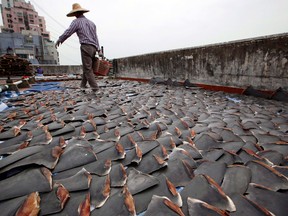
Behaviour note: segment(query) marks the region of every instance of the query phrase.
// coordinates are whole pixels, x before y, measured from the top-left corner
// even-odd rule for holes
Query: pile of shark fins
[[[72,216],[101,215],[187,216],[198,215],[274,215],[285,216],[288,211],[288,115],[287,104],[277,101],[240,96],[241,103],[229,100],[230,95],[220,92],[212,92],[196,88],[184,90],[180,88],[127,81],[112,80],[108,82],[103,80],[99,82],[102,94],[88,94],[74,88],[75,83],[65,82],[66,90],[34,93],[13,98],[7,102],[10,109],[0,112],[0,208],[1,216],[16,215],[66,215]]]

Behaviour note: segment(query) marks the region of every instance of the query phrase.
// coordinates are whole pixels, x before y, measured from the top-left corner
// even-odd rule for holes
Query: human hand
[[[59,47],[61,43],[61,41],[57,40],[56,44],[55,45],[56,50],[58,46]]]

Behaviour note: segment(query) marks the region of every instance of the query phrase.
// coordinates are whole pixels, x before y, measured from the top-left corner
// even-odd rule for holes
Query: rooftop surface
[[[30,215],[194,215],[288,215],[288,108],[287,103],[248,96],[209,91],[198,88],[188,88],[127,81],[102,79],[98,81],[101,90],[96,94],[84,93],[78,89],[79,81],[62,82],[62,88],[57,91],[37,91],[9,99],[6,104],[11,108],[0,112],[0,158],[0,207],[1,215],[15,215],[15,213],[34,212]]]

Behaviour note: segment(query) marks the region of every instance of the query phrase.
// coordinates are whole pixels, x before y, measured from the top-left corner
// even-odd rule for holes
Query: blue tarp
[[[0,112],[8,108],[8,106],[4,103],[0,101]]]
[[[64,87],[60,86],[61,82],[43,82],[45,83],[41,83],[33,84],[32,87],[22,92],[16,93],[18,92],[12,91],[5,91],[0,93],[0,112],[10,108],[6,105],[5,101],[9,100],[11,98],[18,97],[19,95],[28,94],[32,92],[39,92],[57,90],[63,90],[66,88]]]
[[[23,92],[39,92],[55,90],[62,90],[66,89],[59,84],[62,82],[45,82],[41,83],[33,84],[31,88]]]

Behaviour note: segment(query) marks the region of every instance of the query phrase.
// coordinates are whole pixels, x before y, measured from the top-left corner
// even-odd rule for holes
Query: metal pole
[[[101,47],[102,59],[104,59],[104,47],[102,45]]]

